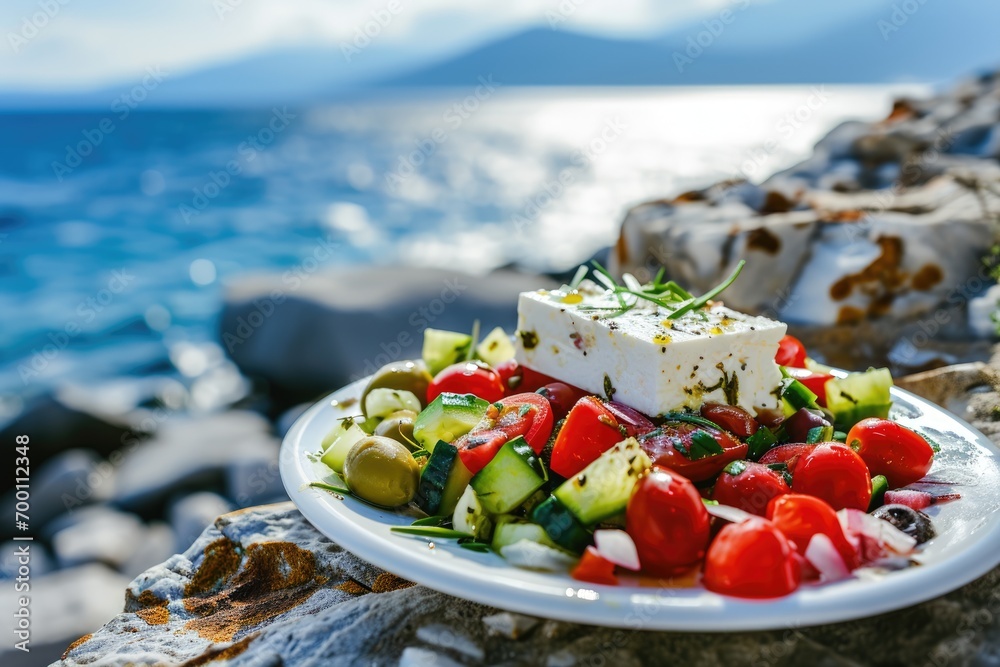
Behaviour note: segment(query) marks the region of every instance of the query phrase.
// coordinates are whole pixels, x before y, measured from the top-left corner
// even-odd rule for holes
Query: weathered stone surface
[[[644,631],[640,622],[632,629],[607,629],[531,618],[452,598],[377,570],[318,534],[289,503],[242,510],[221,517],[185,552],[137,577],[128,587],[124,612],[68,650],[59,667],[89,664],[114,665],[140,664],[315,665],[393,664],[408,665],[616,665],[665,664],[794,666],[807,664],[840,666],[933,664],[938,665],[994,664],[1000,639],[1000,569],[948,595],[911,608],[863,620],[811,628],[794,626],[774,631],[720,635]],[[945,369],[899,379],[899,385],[953,408],[1000,444],[1000,347],[993,362]]]
[[[318,272],[292,284],[277,276],[246,277],[229,286],[220,327],[222,343],[244,374],[263,379],[290,399],[311,399],[316,393],[332,390],[391,361],[419,356],[424,327],[469,330],[473,319],[480,318],[484,331],[498,325],[514,328],[517,293],[552,285],[543,277],[502,270],[486,276],[473,276],[451,271],[405,267],[358,267]]]
[[[927,100],[901,100],[887,119],[876,123],[849,122],[837,127],[818,143],[811,158],[758,184],[728,181],[669,199],[642,204],[629,211],[610,259],[611,270],[648,278],[662,263],[669,277],[701,292],[720,282],[742,257],[749,261],[742,278],[722,296],[729,306],[779,317],[794,326],[850,331],[870,322],[873,326],[860,334],[883,352],[906,332],[903,327],[924,319],[932,342],[970,335],[991,334],[989,315],[996,307],[996,296],[972,309],[972,322],[967,322],[966,305],[992,282],[980,261],[997,238],[1000,215],[1000,166],[996,162],[1000,122],[997,110],[998,79],[994,76],[964,84],[955,92]],[[857,365],[887,359],[859,357]],[[833,346],[816,352],[837,352]]]
[[[51,537],[53,551],[60,566],[66,568],[92,562],[100,562],[118,569],[131,558],[146,536],[145,526],[135,515],[124,513],[105,506],[91,506],[61,517]]]
[[[170,496],[188,490],[224,487],[226,469],[233,462],[258,462],[266,466],[277,461],[279,442],[272,434],[270,424],[258,414],[242,411],[231,411],[213,415],[197,416],[175,416],[162,423],[153,438],[128,452],[119,466],[112,501],[125,509],[143,512],[163,505]]]

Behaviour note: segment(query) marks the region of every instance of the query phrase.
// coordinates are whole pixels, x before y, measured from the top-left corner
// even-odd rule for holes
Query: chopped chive
[[[586,265],[582,265],[578,267],[578,268],[572,280],[568,286],[573,290],[577,289],[582,281],[586,276],[588,272],[588,269]]]
[[[439,526],[446,521],[450,517],[443,515],[434,515],[415,520],[410,526]]]
[[[746,262],[741,259],[733,273],[722,283],[718,285],[701,296],[693,300],[687,305],[679,308],[667,316],[668,319],[676,319],[688,312],[702,308],[706,304],[720,294],[732,284],[739,276]]]
[[[390,530],[394,532],[409,535],[447,539],[473,538],[473,535],[461,531],[435,526],[393,526]]]
[[[324,490],[334,493],[345,495],[349,495],[352,493],[349,489],[321,482],[311,482],[308,486]]]
[[[468,349],[466,353],[465,361],[471,361],[474,359],[476,352],[476,348],[478,344],[480,335],[480,320],[474,320]]]
[[[410,453],[414,459],[423,458],[430,456],[430,452],[425,449],[418,449]]]
[[[492,550],[490,545],[484,542],[472,541],[467,541],[465,542],[459,541],[459,547],[479,553],[486,553]]]

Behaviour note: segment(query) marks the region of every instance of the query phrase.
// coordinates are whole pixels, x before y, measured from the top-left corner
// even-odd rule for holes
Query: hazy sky
[[[561,28],[584,30],[608,35],[635,36],[652,34],[694,17],[743,0],[688,0],[684,3],[655,0],[517,0],[490,3],[455,0],[139,0],[112,2],[108,0],[4,0],[0,5],[0,21],[4,42],[0,50],[0,86],[7,88],[52,88],[89,87],[130,77],[150,66],[159,66],[173,74],[212,62],[229,60],[263,49],[292,45],[337,45],[349,42],[374,15],[392,16],[385,28],[378,27],[379,46],[396,46],[420,53],[460,47],[534,24],[548,25],[555,16]]]

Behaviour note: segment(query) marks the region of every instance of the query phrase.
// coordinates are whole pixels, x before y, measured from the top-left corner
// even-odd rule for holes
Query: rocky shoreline
[[[221,310],[218,343],[177,345],[155,374],[57,391],[29,402],[0,432],[1,440],[32,434],[33,603],[38,616],[35,660],[0,652],[3,665],[35,665],[39,655],[55,661],[69,643],[121,611],[121,591],[131,590],[125,614],[69,652],[64,664],[123,664],[132,661],[228,660],[255,664],[306,661],[306,656],[279,637],[308,610],[315,621],[294,627],[304,646],[334,660],[339,643],[321,638],[325,622],[340,639],[381,632],[371,619],[379,614],[400,621],[383,643],[359,636],[346,656],[413,665],[494,661],[516,663],[545,649],[545,664],[573,665],[609,642],[604,661],[636,662],[657,649],[704,664],[753,664],[753,651],[787,650],[775,665],[824,658],[832,664],[891,662],[890,652],[867,661],[860,647],[878,645],[868,626],[850,625],[858,639],[834,628],[742,636],[726,649],[703,637],[619,634],[507,615],[416,588],[368,595],[385,587],[368,567],[317,535],[289,507],[269,504],[287,500],[276,468],[280,439],[307,404],[390,361],[418,356],[424,327],[466,329],[474,319],[512,329],[518,291],[558,285],[566,277],[534,275],[507,268],[484,277],[402,266],[316,272],[292,285],[280,276],[249,276],[231,285]],[[970,420],[997,441],[1000,365],[992,350],[999,289],[988,269],[1000,208],[1000,76],[989,74],[930,100],[900,100],[889,117],[877,123],[846,122],[817,144],[814,157],[759,184],[729,182],[636,207],[626,216],[618,244],[600,259],[643,278],[662,263],[671,277],[702,291],[720,281],[742,255],[754,260],[725,296],[728,305],[788,319],[810,347],[829,363],[848,368],[890,365],[900,382]],[[882,630],[897,622],[924,629],[918,638],[892,634],[902,653],[917,657],[954,643],[961,659],[975,654],[983,637],[1000,638],[992,621],[969,635],[955,635],[977,605],[991,603],[995,573],[959,592],[876,623]],[[230,599],[252,551],[262,555],[251,567],[274,568],[273,542],[285,544],[313,568],[300,574],[295,607],[268,616],[262,591],[240,588],[255,604],[242,606]],[[192,595],[187,588],[206,559],[206,546],[227,539],[230,574],[225,587]],[[186,628],[215,614],[206,605],[232,610],[243,627],[213,635]],[[444,645],[442,623],[461,630],[459,643]],[[0,562],[0,578],[12,578],[17,564]],[[12,489],[4,481],[0,493],[12,508]],[[267,594],[281,598],[289,591],[279,584]],[[372,623],[363,634],[349,629],[360,622]],[[0,538],[12,545],[9,526]],[[199,598],[194,610],[184,600]]]

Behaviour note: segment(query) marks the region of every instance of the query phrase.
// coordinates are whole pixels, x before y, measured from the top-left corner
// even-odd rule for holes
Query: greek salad
[[[417,508],[423,513],[412,525],[393,528],[404,539],[453,540],[470,551],[495,552],[517,567],[567,572],[580,581],[610,585],[648,577],[701,582],[710,591],[745,598],[775,598],[801,587],[847,579],[860,570],[904,568],[936,531],[924,508],[958,498],[910,487],[930,473],[937,447],[930,439],[889,419],[891,376],[886,368],[843,374],[816,363],[783,323],[726,309],[718,297],[739,276],[742,261],[726,281],[698,298],[660,273],[646,284],[627,274],[619,282],[599,264],[580,268],[572,281],[560,288],[520,294],[517,331],[510,335],[499,327],[480,337],[478,322],[471,333],[426,329],[421,359],[391,363],[373,375],[361,395],[358,415],[340,420],[323,441],[318,457],[343,483],[314,482],[315,487],[387,508]]]

